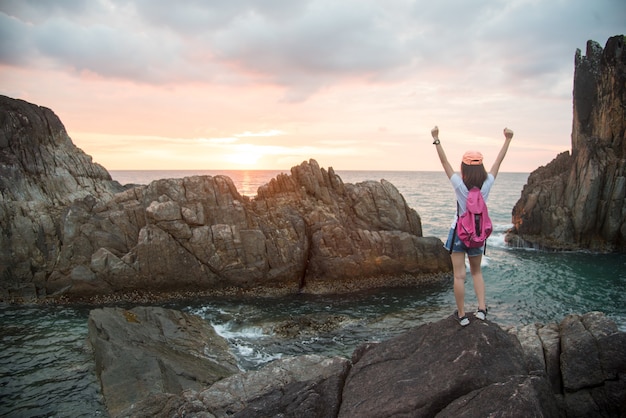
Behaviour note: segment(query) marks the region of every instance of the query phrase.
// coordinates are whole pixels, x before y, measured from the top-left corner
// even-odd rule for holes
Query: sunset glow
[[[352,0],[337,2],[327,0],[258,2],[251,0],[181,4],[159,1],[44,2],[9,0],[0,3],[0,93],[50,108],[60,117],[74,143],[108,169],[286,169],[311,158],[340,170],[439,170],[429,129],[437,123],[449,159],[457,161],[467,148],[481,148],[487,162],[493,160],[502,142],[502,129],[507,126],[515,130],[515,138],[502,171],[530,171],[549,162],[559,153],[570,148],[574,54],[591,38],[603,46],[608,37],[625,32],[626,1],[610,0],[473,2],[450,0],[440,2]]]

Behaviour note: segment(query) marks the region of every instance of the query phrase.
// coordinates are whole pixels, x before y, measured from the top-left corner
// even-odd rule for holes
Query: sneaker
[[[479,319],[484,321],[486,319],[487,313],[487,308],[483,309],[478,309],[476,313],[475,312],[475,317]]]
[[[458,316],[458,311],[455,311],[454,313],[454,317],[459,323],[462,327],[469,325],[470,322],[468,317],[465,315],[461,317]]]

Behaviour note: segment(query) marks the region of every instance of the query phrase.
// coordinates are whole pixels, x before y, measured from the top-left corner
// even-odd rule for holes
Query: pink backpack
[[[493,228],[491,220],[489,216],[486,204],[479,188],[473,187],[470,191],[466,203],[466,212],[458,218],[456,232],[460,240],[469,248],[477,248],[483,246],[492,232]]]

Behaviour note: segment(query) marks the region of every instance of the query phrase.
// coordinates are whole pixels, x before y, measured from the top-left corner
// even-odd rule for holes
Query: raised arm
[[[497,177],[498,171],[499,173],[500,166],[508,150],[509,146],[514,134],[514,132],[508,128],[505,128],[503,132],[505,137],[505,141],[490,171],[494,178]]]
[[[434,140],[433,144],[435,145],[440,161],[448,178],[450,178],[454,173],[454,171],[448,160],[438,137],[439,130],[437,126],[436,126],[431,130],[431,134]]]

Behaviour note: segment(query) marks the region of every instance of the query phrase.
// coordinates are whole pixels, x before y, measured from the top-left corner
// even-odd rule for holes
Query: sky
[[[310,158],[336,170],[441,170],[429,130],[436,125],[450,162],[456,167],[464,151],[474,148],[483,152],[487,170],[502,146],[504,126],[516,132],[501,171],[529,173],[571,147],[573,74],[576,48],[584,53],[589,39],[604,46],[609,37],[626,33],[626,0],[211,0],[0,0],[0,94],[48,107],[58,115],[75,144],[109,170],[190,169],[196,170],[251,169],[286,170]]]

